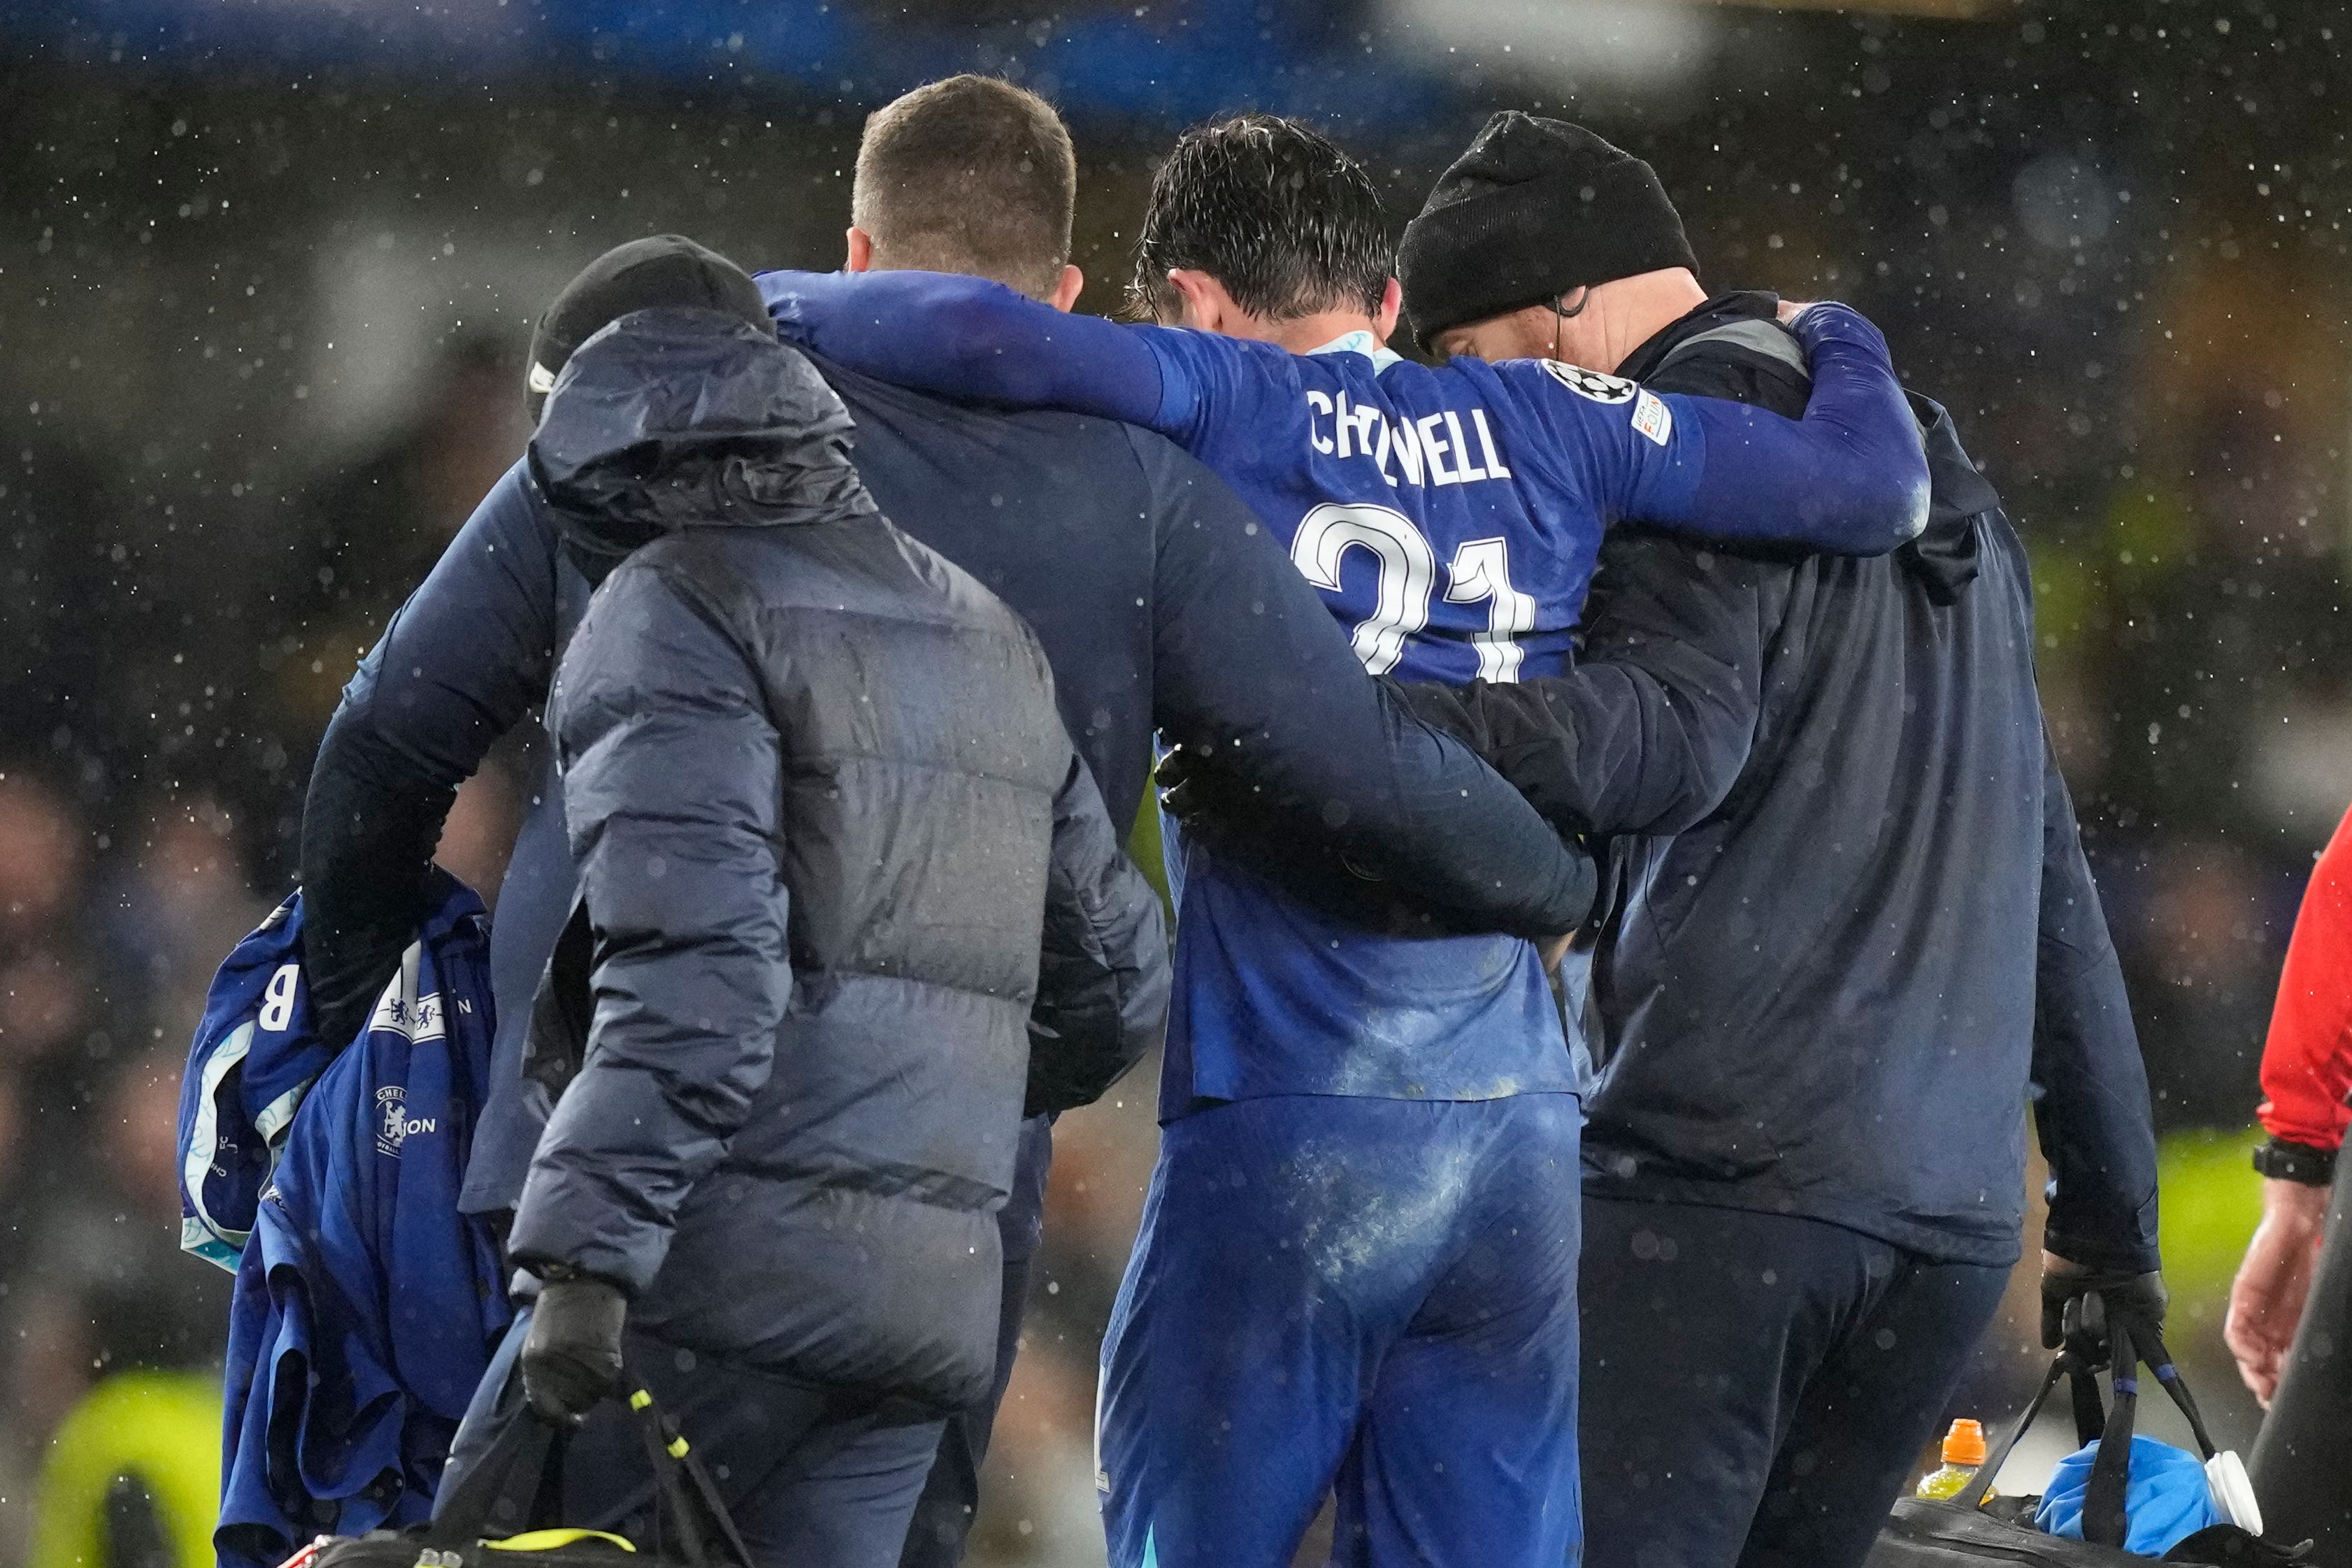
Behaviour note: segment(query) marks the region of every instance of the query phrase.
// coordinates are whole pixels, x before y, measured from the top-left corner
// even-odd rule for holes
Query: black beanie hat
[[[749,275],[720,255],[682,235],[663,235],[628,242],[604,254],[569,282],[547,308],[534,330],[527,379],[527,407],[535,423],[565,363],[580,345],[614,320],[637,310],[662,308],[707,308],[735,316],[771,332],[773,325],[757,287]]]
[[[1537,304],[1576,288],[1670,267],[1697,268],[1680,218],[1650,165],[1578,125],[1507,110],[1493,115],[1469,148],[1441,175],[1421,214],[1406,226],[1397,262],[1405,311],[1423,349],[1442,330]]]

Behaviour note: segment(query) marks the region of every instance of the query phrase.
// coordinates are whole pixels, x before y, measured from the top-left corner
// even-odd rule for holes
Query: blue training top
[[[1882,553],[1911,538],[1924,522],[1927,477],[1916,428],[1874,328],[1843,308],[1816,308],[1799,326],[1813,353],[1817,392],[1802,423],[1729,402],[1650,394],[1629,382],[1546,361],[1411,363],[1356,332],[1309,356],[1223,336],[1069,317],[985,280],[931,273],[765,275],[761,281],[783,334],[833,361],[920,390],[1024,407],[1054,406],[1143,423],[1183,444],[1237,490],[1347,626],[1368,669],[1412,679],[1507,681],[1564,668],[1605,523],[1625,516],[1730,538],[1779,539],[1853,553]],[[1531,944],[1508,937],[1413,935],[1370,927],[1286,896],[1249,869],[1181,845],[1170,858],[1180,901],[1176,990],[1163,1076],[1163,1117],[1200,1101],[1305,1092],[1394,1098],[1480,1099],[1582,1086]]]

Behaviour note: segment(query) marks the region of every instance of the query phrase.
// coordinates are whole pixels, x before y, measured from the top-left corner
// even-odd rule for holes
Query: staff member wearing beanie
[[[1411,688],[1420,715],[1465,737],[1563,827],[1615,835],[1592,987],[1606,1053],[1584,1145],[1582,1466],[1590,1564],[1834,1568],[1862,1563],[1910,1463],[1930,1437],[2020,1253],[2027,1099],[2054,1175],[2043,1276],[2047,1338],[2075,1298],[2097,1291],[2111,1312],[2160,1316],[2154,1150],[2146,1084],[2116,963],[2063,783],[2049,756],[2032,666],[2032,589],[2020,540],[1940,407],[1916,396],[1934,484],[1927,531],[1891,556],[1870,559],[1730,549],[1622,527],[1605,542],[1573,674],[1509,685]],[[1496,116],[1407,228],[1399,260],[1406,309],[1424,348],[1496,360],[1533,355],[1660,390],[1738,399],[1787,413],[1803,406],[1808,378],[1769,294],[1706,294],[1679,218],[1651,167],[1580,127],[1513,112]]]

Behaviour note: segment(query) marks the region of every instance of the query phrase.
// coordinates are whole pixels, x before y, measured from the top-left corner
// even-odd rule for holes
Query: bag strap
[[[2103,1437],[2106,1421],[2105,1406],[2099,1389],[2095,1367],[2085,1361],[2070,1370],[2068,1379],[2071,1407],[2078,1446],[2085,1446]]]
[[[2081,1521],[2083,1538],[2086,1542],[2122,1549],[2129,1528],[2126,1507],[2130,1452],[2135,1433],[2137,1393],[2137,1360],[2136,1353],[2117,1354],[2111,1375],[2112,1407],[2105,1419],[2085,1488]]]
[[[2063,1351],[2053,1360],[2039,1389],[2024,1409],[2001,1436],[1966,1488],[1952,1500],[1955,1505],[1970,1511],[1981,1505],[1989,1494],[1996,1476],[2040,1414],[2062,1376],[2086,1371],[2073,1353]]]
[[[1810,375],[1810,366],[1801,342],[1792,332],[1776,320],[1758,318],[1738,320],[1698,333],[1677,343],[1649,373],[1653,376],[1706,345],[1722,344],[1740,348],[1775,361],[1803,374]]]
[[[457,1485],[441,1494],[424,1532],[423,1545],[439,1552],[464,1553],[494,1532],[494,1521],[514,1521],[518,1528],[527,1528],[532,1504],[547,1468],[556,1431],[524,1403],[519,1402],[495,1439]],[[519,1379],[509,1387],[519,1395]],[[505,1404],[508,1393],[502,1392],[499,1403]]]
[[[2137,1322],[2111,1333],[2109,1342],[2122,1341],[2122,1354],[2112,1372],[2113,1412],[2103,1408],[2096,1384],[2097,1366],[2073,1349],[2062,1350],[2053,1359],[2037,1393],[1997,1443],[1967,1488],[1952,1500],[1969,1510],[1981,1505],[2000,1469],[2042,1411],[2062,1376],[2069,1380],[2079,1440],[2100,1443],[2087,1480],[2083,1518],[2084,1541],[2120,1547],[2128,1526],[2124,1504],[2132,1437],[2136,1429],[2139,1364],[2145,1363],[2187,1419],[2204,1458],[2210,1459],[2217,1452],[2200,1413],[2158,1328]]]
[[[752,1558],[714,1482],[683,1435],[656,1404],[647,1387],[625,1365],[625,1402],[638,1430],[656,1479],[659,1503],[655,1516],[658,1533],[665,1516],[675,1523],[681,1554],[692,1568],[720,1568],[713,1559],[713,1546],[721,1547],[735,1568],[753,1568]]]
[[[2143,1356],[2162,1386],[2187,1420],[2203,1459],[2211,1460],[2219,1452],[2192,1395],[2169,1354],[2158,1329],[2150,1328]]]
[[[527,1528],[535,1498],[546,1474],[558,1429],[522,1400],[519,1366],[499,1396],[499,1406],[511,1405],[502,1428],[472,1469],[439,1500],[420,1543],[427,1549],[463,1555],[510,1521],[516,1529]],[[682,1559],[693,1568],[754,1568],[750,1552],[707,1469],[630,1367],[625,1364],[623,1402],[644,1443],[656,1487],[654,1552],[659,1555],[665,1529],[675,1531]]]

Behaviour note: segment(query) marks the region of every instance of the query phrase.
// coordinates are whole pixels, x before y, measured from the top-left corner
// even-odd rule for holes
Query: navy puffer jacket
[[[1130,864],[1056,714],[1046,664],[1027,627],[985,589],[881,517],[846,458],[848,415],[803,358],[751,327],[713,312],[661,309],[624,318],[576,352],[552,394],[530,459],[574,558],[601,586],[562,663],[550,707],[593,953],[586,1053],[558,1102],[520,1198],[509,1246],[525,1267],[565,1266],[619,1283],[632,1297],[632,1325],[687,1349],[816,1383],[914,1397],[950,1410],[983,1396],[992,1375],[1001,1276],[997,1210],[1007,1195],[1026,1084],[1041,1109],[1090,1098],[1158,1039],[1167,996],[1164,938],[1156,898]]]

